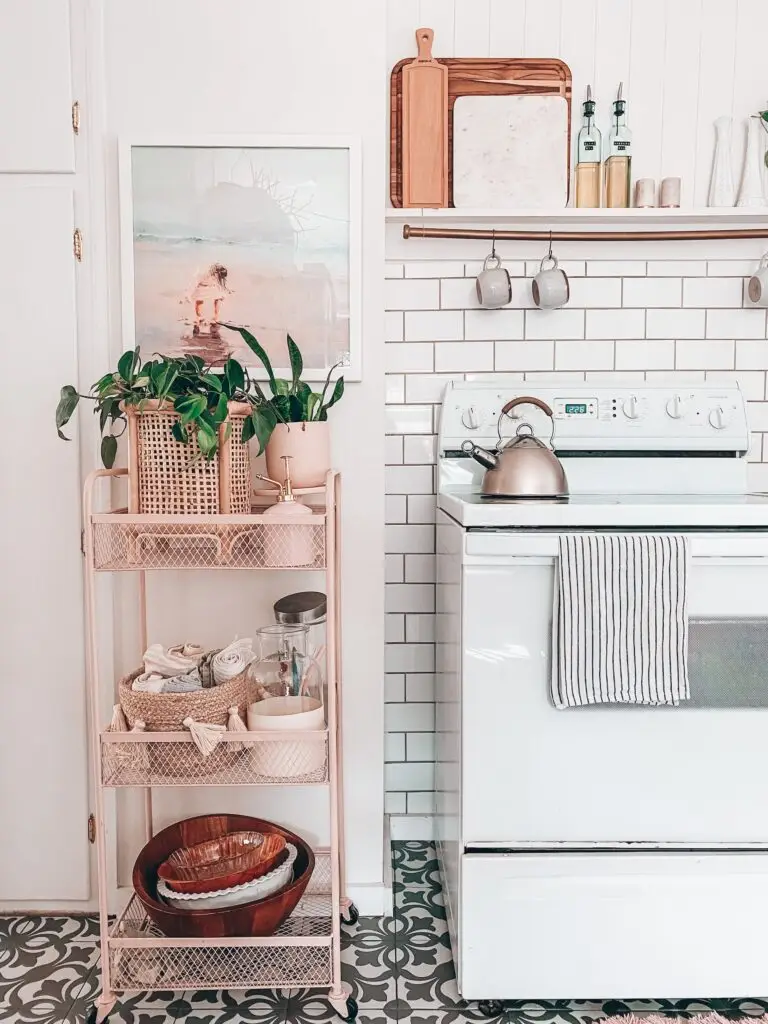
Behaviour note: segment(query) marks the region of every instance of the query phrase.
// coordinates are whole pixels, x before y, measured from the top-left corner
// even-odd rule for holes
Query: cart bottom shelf
[[[151,922],[135,894],[111,930],[109,941],[111,988],[116,992],[152,990],[282,988],[293,987],[330,987],[332,983],[332,939],[333,919],[330,889],[330,859],[326,852],[316,855],[316,867],[307,891],[291,916],[273,936],[211,939],[165,937]]]

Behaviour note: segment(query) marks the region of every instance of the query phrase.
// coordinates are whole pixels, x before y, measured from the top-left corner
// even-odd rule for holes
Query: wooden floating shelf
[[[535,227],[598,225],[607,229],[628,226],[633,228],[688,225],[700,225],[704,227],[723,225],[768,228],[768,208],[710,208],[704,207],[665,209],[589,209],[563,208],[550,210],[467,208],[389,208],[385,212],[386,220],[397,224],[424,221],[431,225],[480,222],[501,225],[530,225]]]

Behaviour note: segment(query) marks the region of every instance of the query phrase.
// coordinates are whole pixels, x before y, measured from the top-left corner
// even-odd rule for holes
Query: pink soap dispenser
[[[270,567],[297,567],[312,566],[316,560],[315,543],[316,526],[290,521],[293,517],[305,517],[314,513],[312,508],[297,500],[292,489],[289,463],[292,456],[282,456],[285,468],[285,479],[284,483],[272,479],[263,474],[256,474],[257,478],[278,487],[277,502],[263,512],[265,518],[273,517],[281,521],[264,525],[263,536],[263,549],[264,565]]]

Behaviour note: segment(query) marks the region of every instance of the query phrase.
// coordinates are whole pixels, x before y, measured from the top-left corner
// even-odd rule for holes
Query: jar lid
[[[274,612],[276,621],[280,623],[303,623],[307,624],[324,621],[326,616],[327,606],[327,601],[325,593],[309,591],[287,595],[274,603]]]

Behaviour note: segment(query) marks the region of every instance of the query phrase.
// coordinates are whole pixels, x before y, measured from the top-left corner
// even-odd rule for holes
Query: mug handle
[[[765,269],[768,265],[768,252],[761,257],[758,269],[759,270]]]
[[[542,259],[540,266],[540,272],[542,272],[546,269],[551,269],[553,270],[558,268],[558,261],[556,257],[552,255],[548,255]],[[549,263],[552,266],[545,268],[545,264]]]
[[[493,254],[489,254],[484,260],[483,269],[484,271],[490,269],[498,269],[501,265],[501,261],[498,256]],[[489,263],[493,263],[495,265],[491,268],[489,267]]]

